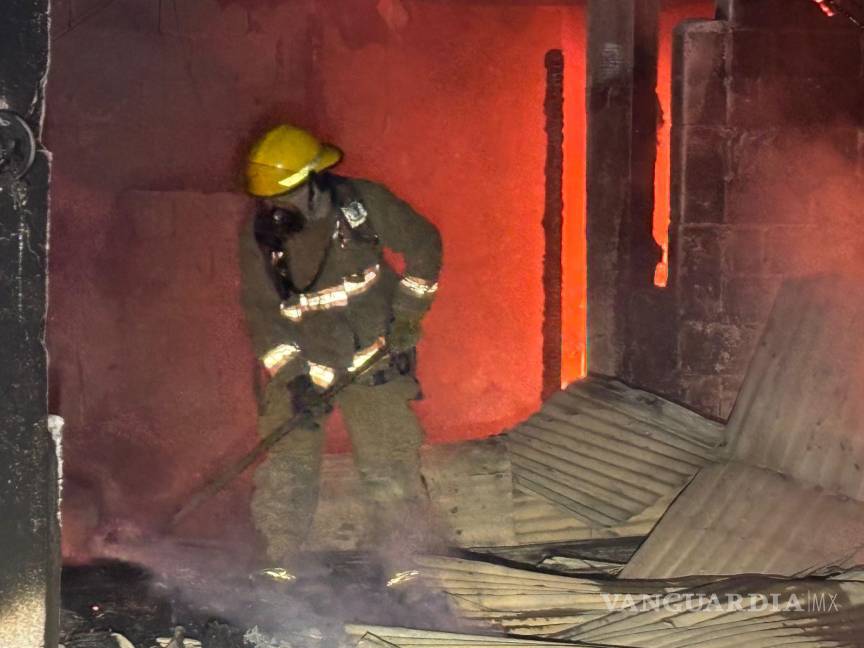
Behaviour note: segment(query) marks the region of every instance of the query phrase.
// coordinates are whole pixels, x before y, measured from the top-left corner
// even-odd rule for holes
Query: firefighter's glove
[[[420,339],[422,330],[420,318],[416,316],[401,315],[397,315],[393,321],[390,335],[388,340],[390,349],[396,352],[404,352],[413,349],[418,343]]]
[[[295,415],[306,414],[312,418],[316,418],[324,415],[330,412],[332,409],[331,403],[323,398],[321,393],[314,385],[308,375],[304,374],[296,377],[287,384],[287,388],[292,402],[293,411]]]

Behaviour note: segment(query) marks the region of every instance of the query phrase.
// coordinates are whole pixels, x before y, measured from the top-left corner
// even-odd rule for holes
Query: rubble
[[[422,474],[428,488],[435,518],[434,524],[449,544],[461,547],[486,546],[508,546],[518,543],[515,533],[512,479],[509,453],[502,437],[492,437],[487,439],[424,447],[422,453]],[[358,474],[350,455],[325,455],[323,460],[320,498],[308,546],[316,550],[351,551],[363,548],[365,539],[370,537],[370,523]]]
[[[864,356],[851,352],[864,319],[864,289],[835,277],[788,281],[779,298],[727,427],[609,378],[591,377],[553,396],[537,414],[501,437],[427,450],[423,468],[435,509],[448,530],[452,555],[399,556],[400,569],[392,572],[393,557],[339,550],[317,568],[267,595],[253,588],[234,602],[252,603],[263,622],[216,627],[199,614],[191,626],[204,648],[397,648],[551,648],[564,646],[604,648],[861,648],[864,644],[864,441],[858,429],[864,413]],[[330,459],[331,491],[316,522],[319,534],[331,529],[340,545],[357,545],[357,535],[369,525],[353,492],[350,466]],[[183,613],[129,592],[121,602],[130,610],[159,618],[161,633]],[[143,648],[147,633],[126,617],[103,610],[97,616],[127,623],[121,630]],[[67,625],[92,640],[107,629],[70,617]],[[140,593],[142,576],[133,570],[125,576]]]
[[[758,573],[792,576],[809,574],[827,567],[851,567],[864,562],[864,503],[842,498],[815,487],[805,485],[776,472],[731,461],[702,471],[620,574],[628,578],[662,578],[696,574],[719,574]]]
[[[592,375],[553,396],[538,413],[505,434],[488,439],[424,448],[423,470],[437,522],[452,546],[515,555],[509,548],[603,539],[646,537],[681,489],[701,468],[718,460],[725,445],[724,426],[685,408],[612,379]],[[368,526],[356,472],[349,457],[331,456],[324,459],[321,499],[309,545],[320,549],[352,550],[360,547]]]
[[[293,648],[292,644],[288,641],[284,641],[267,633],[261,631],[258,626],[254,626],[244,634],[243,638],[245,643],[255,648]]]
[[[632,578],[652,578],[694,574],[729,574],[753,572],[790,576],[810,574],[831,566],[850,566],[860,563],[864,546],[864,423],[864,357],[857,350],[864,313],[864,290],[855,279],[830,276],[789,280],[782,287],[728,423],[730,443],[728,464],[705,469],[684,491],[621,575]]]
[[[200,641],[186,637],[186,632],[184,626],[176,626],[172,637],[161,637],[156,639],[156,645],[152,648],[202,648],[202,644]]]
[[[754,575],[730,577],[693,577],[660,581],[604,580],[577,578],[512,568],[483,562],[436,557],[418,558],[422,579],[446,592],[453,610],[478,624],[478,628],[549,641],[570,641],[580,645],[644,648],[751,646],[755,647],[816,646],[859,647],[864,635],[864,586],[857,571],[827,579],[786,579]],[[399,636],[392,628],[389,636]]]
[[[724,440],[722,426],[653,395],[629,388],[620,382],[591,376],[550,398],[536,414],[506,435],[513,466],[514,483],[519,490],[539,496],[566,509],[577,517],[595,526],[608,527],[629,521],[680,489],[701,468],[715,460]]]
[[[637,600],[649,599],[658,593],[670,594],[683,590],[679,585],[653,582],[624,582],[572,577],[514,568],[481,561],[439,557],[420,557],[417,562],[427,586],[445,592],[455,613],[479,625],[509,633],[539,637],[551,637],[564,630],[589,621],[607,613],[607,597],[616,594],[632,596]]]
[[[348,625],[345,629],[346,634],[358,648],[422,648],[550,648],[548,643],[525,639],[496,636],[427,631],[403,628],[357,625]],[[568,646],[583,646],[584,644],[562,642],[554,645],[564,648]]]
[[[516,546],[476,548],[472,557],[417,557],[417,576],[411,581],[445,593],[452,611],[470,623],[478,635],[452,635],[416,630],[351,626],[346,630],[359,646],[467,646],[500,640],[498,634],[550,644],[644,648],[786,648],[852,648],[864,646],[864,438],[860,429],[864,413],[864,357],[855,351],[864,317],[864,289],[853,280],[827,276],[787,281],[780,292],[728,425],[724,427],[609,379],[592,377],[556,395],[534,416],[505,436],[511,456]],[[529,533],[519,533],[520,522],[535,525]]]

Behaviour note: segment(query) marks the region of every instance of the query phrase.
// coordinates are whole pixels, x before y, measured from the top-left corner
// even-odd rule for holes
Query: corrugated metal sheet
[[[729,431],[734,456],[737,460],[781,472],[797,479],[855,499],[864,500],[864,356],[861,350],[861,335],[864,330],[864,286],[859,282],[835,276],[786,281],[778,294],[773,312],[751,364],[729,422]]]
[[[660,593],[672,593],[682,591],[684,586],[676,583],[605,581],[528,571],[479,561],[440,557],[421,557],[415,559],[422,578],[432,589],[439,589],[447,594],[453,610],[463,618],[476,622],[483,622],[493,627],[513,634],[549,637],[599,617],[609,614],[608,601],[613,595],[629,595],[638,601],[646,601]]]
[[[804,581],[768,581],[745,576],[690,590],[691,598],[684,604],[656,605],[645,611],[640,606],[616,612],[559,634],[557,638],[583,641],[587,643],[636,648],[835,648],[860,648],[864,643],[864,584],[858,582]],[[738,603],[730,603],[730,595]]]
[[[451,558],[425,557],[417,560],[422,579],[446,593],[453,609],[466,619],[512,633],[558,641],[580,641],[586,644],[640,648],[824,648],[850,648],[864,646],[864,584],[852,574],[832,580],[817,579],[793,580],[754,576],[726,578],[692,578],[667,581],[615,581],[564,577]]]
[[[617,527],[633,519],[679,490],[699,469],[715,460],[724,441],[723,426],[651,394],[630,388],[620,382],[598,377],[589,377],[556,394],[534,415],[507,434],[512,461],[513,479],[519,490],[535,495],[566,511],[589,528]],[[516,533],[527,535],[531,532],[523,529]]]
[[[677,500],[621,574],[636,578],[691,574],[726,574],[752,572],[792,575],[818,571],[826,565],[849,563],[864,544],[864,489],[864,356],[859,349],[859,336],[864,327],[864,288],[856,281],[834,277],[788,280],[780,291],[766,330],[755,354],[728,426],[732,455],[737,463],[705,469]]]
[[[816,487],[806,486],[780,474],[738,463],[712,466],[702,471],[672,506],[652,533],[620,574],[625,578],[664,578],[688,575],[758,573],[790,576],[809,573],[829,565],[848,566],[864,562],[864,552],[858,553],[864,542],[864,503],[832,495]]]
[[[423,454],[424,477],[441,526],[455,545],[463,547],[492,546],[509,546],[517,543],[513,518],[513,487],[510,459],[506,444],[499,436],[487,439],[426,447]]]
[[[511,637],[464,634],[414,629],[351,624],[345,627],[345,632],[358,648],[391,648],[395,646],[402,648],[498,648],[554,648],[554,646],[585,646],[585,644],[565,642],[551,643]],[[600,644],[591,644],[596,648],[605,648]]]
[[[436,517],[452,543],[461,547],[486,546],[509,546],[517,544],[513,518],[513,488],[510,470],[510,460],[506,445],[500,436],[486,439],[425,447],[422,454],[422,469]],[[359,476],[350,455],[326,455],[323,462],[320,498],[311,535],[307,545],[318,550],[352,550],[358,548],[368,535],[370,521]]]
[[[626,537],[647,536],[659,520],[677,494],[678,489],[664,497],[655,504],[627,521],[617,525],[605,527],[598,526],[581,519],[566,509],[540,496],[525,492],[518,488],[514,494],[514,522],[517,544],[523,545],[540,544],[550,544],[581,540],[593,540]]]
[[[455,545],[468,548],[542,545],[580,540],[645,536],[650,532],[677,493],[698,468],[714,460],[724,439],[723,426],[653,395],[630,388],[617,381],[594,377],[576,384],[552,397],[539,412],[507,434],[478,441],[428,447],[423,450],[423,472],[440,525]],[[360,482],[350,456],[327,456],[323,466],[322,492],[310,544],[318,549],[348,550],[357,548],[369,525]]]

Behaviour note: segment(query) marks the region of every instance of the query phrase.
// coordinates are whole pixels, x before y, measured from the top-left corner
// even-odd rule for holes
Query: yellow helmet
[[[335,165],[342,159],[342,153],[338,148],[321,142],[309,132],[291,125],[283,124],[270,130],[254,144],[248,157],[247,170],[247,191],[254,196],[263,197],[273,196],[287,192],[303,184],[312,172],[319,172]]]

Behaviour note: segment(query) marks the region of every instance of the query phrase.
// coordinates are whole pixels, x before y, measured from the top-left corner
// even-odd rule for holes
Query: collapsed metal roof
[[[755,573],[785,575],[807,574],[833,567],[850,567],[864,561],[864,503],[841,498],[811,486],[807,486],[776,472],[733,462],[703,470],[667,513],[621,573],[626,578],[664,578],[689,575]]]
[[[746,376],[728,424],[733,457],[746,463],[767,468],[843,496],[864,501],[864,355],[858,351],[864,326],[864,289],[858,281],[831,276],[786,281],[777,296],[774,308]]]
[[[689,574],[726,574],[755,572],[785,575],[808,574],[831,566],[856,564],[864,543],[864,377],[864,356],[856,350],[864,323],[864,291],[858,281],[834,276],[788,280],[779,292],[773,310],[746,377],[728,425],[732,460],[726,465],[706,468],[684,491],[622,573],[625,577],[650,578]]]
[[[366,648],[480,648],[500,644],[538,648],[555,645],[648,648],[829,648],[864,647],[864,576],[858,567],[864,561],[864,356],[856,351],[864,317],[864,289],[852,280],[825,277],[789,281],[782,287],[727,427],[658,397],[607,378],[592,376],[555,395],[532,417],[500,437],[426,449],[422,466],[433,504],[454,545],[471,551],[461,557],[419,557],[413,569],[394,581],[393,587],[422,587],[445,594],[450,607],[465,624],[458,633],[354,625],[347,628],[351,643]],[[367,525],[356,475],[348,458],[327,458],[324,492],[313,542],[340,549],[357,547]],[[805,601],[803,607],[776,605],[788,600]],[[716,606],[730,597],[741,604]],[[686,608],[667,603],[687,599]]]
[[[556,395],[536,414],[504,436],[510,466],[497,453],[496,469],[513,491],[498,502],[504,525],[512,524],[515,547],[475,547],[473,557],[417,557],[413,578],[432,590],[444,592],[451,608],[480,636],[352,626],[349,634],[366,647],[475,646],[516,641],[533,648],[558,644],[644,648],[786,648],[851,648],[864,645],[864,577],[859,566],[864,562],[864,356],[855,350],[864,319],[864,288],[852,280],[822,277],[788,281],[782,288],[727,427],[612,380],[592,377]],[[522,567],[496,562],[489,554],[522,563]]]
[[[610,538],[644,536],[651,530],[677,494],[700,469],[720,459],[726,436],[722,425],[657,396],[604,377],[590,377],[555,395],[533,416],[504,435],[488,439],[426,448],[423,455],[423,473],[433,505],[455,545],[468,548],[503,548]],[[325,458],[322,496],[310,545],[322,549],[356,549],[367,525],[358,476],[349,457],[331,456]]]
[[[539,496],[561,507],[592,526],[607,527],[627,522],[677,491],[703,467],[715,461],[724,440],[722,426],[651,394],[626,387],[623,383],[597,378],[590,378],[574,384],[550,398],[537,413],[506,435],[511,457],[514,483],[519,490]]]
[[[860,646],[864,632],[864,584],[855,571],[830,579],[789,579],[749,575],[724,578],[692,578],[660,581],[604,580],[567,577],[471,560],[441,557],[417,558],[418,579],[427,586],[445,592],[452,609],[487,636],[453,634],[402,629],[349,626],[348,633],[362,645],[382,647],[374,641],[410,648],[425,646],[480,646],[498,642],[536,647],[561,645],[614,646],[637,648],[728,648],[736,647],[783,648],[793,645],[808,648],[836,648]],[[512,638],[506,639],[489,632],[505,632]],[[373,637],[373,644],[363,643]]]

